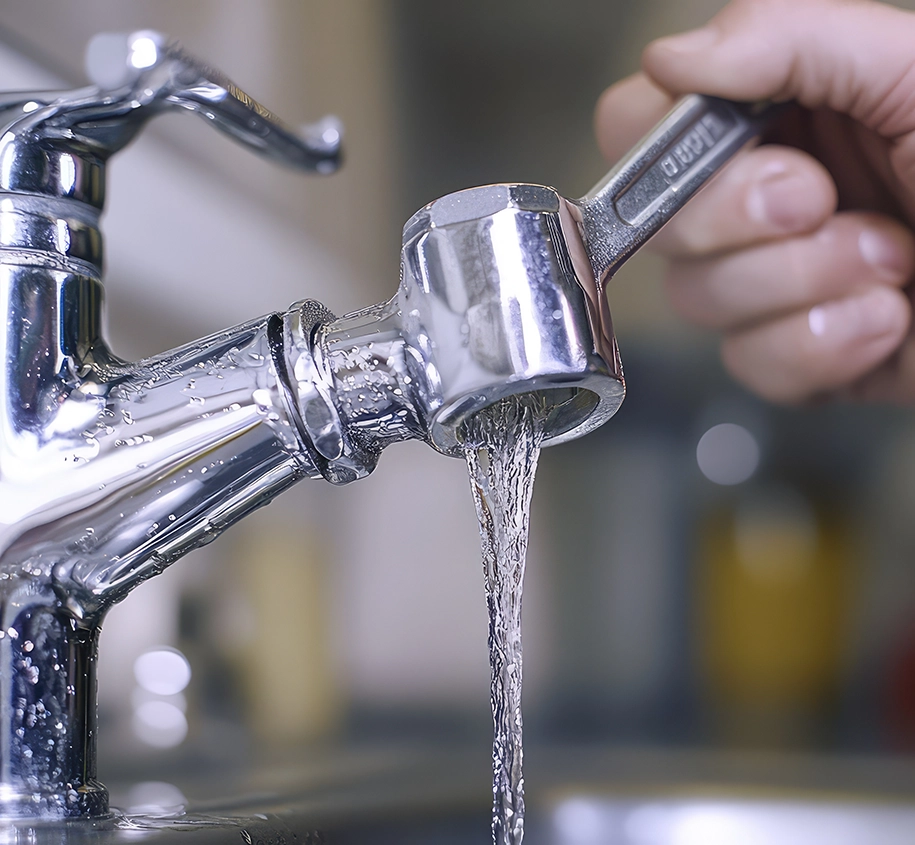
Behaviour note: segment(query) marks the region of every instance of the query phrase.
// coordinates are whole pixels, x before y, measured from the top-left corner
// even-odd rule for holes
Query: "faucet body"
[[[296,357],[309,357],[309,342],[294,333],[329,315],[314,303],[263,317],[136,364],[114,357],[103,338],[102,241],[98,221],[104,203],[106,162],[163,104],[179,98],[182,84],[234,129],[253,131],[253,144],[283,149],[295,163],[315,170],[336,162],[336,145],[295,140],[267,112],[221,78],[205,87],[204,70],[188,61],[176,45],[160,44],[163,60],[113,93],[94,87],[73,92],[9,95],[0,104],[0,435],[0,814],[9,817],[105,815],[108,792],[95,779],[95,660],[104,611],[147,578],[304,476],[321,476],[320,460],[289,406],[284,380]]]
[[[583,378],[611,399],[608,416],[622,400],[622,382],[614,345],[609,367],[593,347],[586,299],[566,257],[554,253],[560,207],[547,189],[493,188],[467,212],[445,206],[422,210],[407,228],[402,284],[393,299],[340,319],[310,300],[137,363],[117,359],[103,339],[102,241],[98,221],[103,204],[106,150],[72,124],[63,140],[36,133],[34,114],[54,106],[31,97],[6,106],[6,130],[0,142],[0,192],[0,355],[0,807],[5,815],[97,816],[107,812],[107,791],[96,781],[94,671],[100,626],[107,609],[140,583],[305,476],[345,483],[370,473],[384,447],[399,440],[422,437],[446,454],[457,454],[460,419],[507,393],[543,389],[555,392],[557,411],[556,438],[592,414],[592,402],[579,408],[574,401]],[[541,257],[538,273],[505,273],[502,285],[475,284],[515,257],[489,215],[502,215],[504,229],[524,232],[524,248]],[[505,331],[505,303],[516,309],[519,296],[528,312],[521,334]],[[475,244],[469,264],[453,252],[452,243]]]
[[[103,194],[102,165],[26,141],[24,151],[10,132],[0,139],[0,160],[30,161],[26,173],[4,168],[1,175],[61,171],[60,160],[89,169],[86,193],[58,178],[45,179],[43,195],[24,191],[21,178],[0,191],[0,349],[0,804],[7,815],[96,815],[107,812],[107,795],[95,780],[94,669],[99,627],[105,610],[137,584],[305,475],[318,474],[283,404],[271,347],[271,328],[282,332],[280,315],[263,318],[134,365],[115,359],[102,339],[101,242],[96,224]]]
[[[72,736],[92,736],[95,649],[104,610],[186,551],[209,540],[248,511],[263,504],[301,477],[318,474],[283,405],[270,346],[270,329],[279,316],[257,320],[133,366],[112,358],[99,338],[80,333],[97,325],[98,281],[61,270],[3,265],[0,269],[0,289],[7,301],[1,393],[3,434],[0,440],[0,580],[0,730],[9,743],[0,750],[0,785],[20,783],[25,803],[45,791],[42,802],[76,801],[79,812],[93,811],[94,754],[83,756]]]
[[[698,98],[680,108],[589,196],[575,202],[539,185],[491,185],[449,195],[422,208],[404,227],[401,282],[393,299],[338,319],[310,300],[134,364],[115,357],[103,339],[102,241],[98,223],[104,201],[105,163],[154,113],[174,107],[192,111],[262,153],[306,169],[328,172],[337,163],[339,132],[325,121],[301,138],[225,78],[153,32],[101,38],[88,58],[99,84],[73,92],[8,95],[0,101],[0,404],[0,815],[7,817],[94,817],[108,813],[107,790],[96,780],[95,668],[99,631],[106,610],[142,582],[305,476],[346,484],[370,473],[386,445],[418,437],[446,455],[460,455],[463,424],[479,410],[507,395],[534,392],[546,399],[545,446],[583,435],[615,414],[626,391],[603,288],[609,277],[749,136],[752,128],[730,104]]]

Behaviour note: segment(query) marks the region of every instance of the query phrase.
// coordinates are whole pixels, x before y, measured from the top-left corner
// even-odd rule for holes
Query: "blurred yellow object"
[[[341,714],[339,692],[332,665],[325,571],[326,561],[321,544],[310,526],[260,512],[243,531],[237,531],[232,551],[237,582],[251,617],[235,650],[245,700],[247,722],[254,736],[267,745],[283,747],[289,744],[326,738],[338,728]]]
[[[850,539],[845,522],[818,509],[793,488],[779,487],[748,493],[733,508],[717,512],[706,523],[701,540],[702,554],[698,574],[698,601],[701,661],[707,682],[707,691],[719,725],[728,739],[751,744],[776,744],[811,739],[834,695],[842,668],[849,601]]]

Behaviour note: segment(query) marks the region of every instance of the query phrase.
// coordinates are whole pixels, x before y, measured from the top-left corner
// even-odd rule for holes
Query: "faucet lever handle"
[[[297,132],[231,82],[224,74],[192,56],[175,40],[153,31],[140,31],[128,35],[105,33],[94,36],[86,49],[86,71],[98,89],[98,96],[74,105],[71,124],[79,123],[82,133],[93,134],[91,124],[112,120],[117,122],[120,132],[94,132],[112,151],[126,144],[150,115],[176,107],[195,112],[232,137],[263,155],[288,165],[324,173],[334,171],[340,163],[341,127],[336,118],[328,117]]]

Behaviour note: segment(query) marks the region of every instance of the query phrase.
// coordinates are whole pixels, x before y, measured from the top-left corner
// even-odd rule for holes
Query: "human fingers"
[[[912,404],[915,400],[915,337],[909,334],[898,349],[886,362],[851,386],[845,393],[848,398],[860,401],[889,402],[903,404]]]
[[[669,297],[675,309],[688,320],[705,327],[729,330],[854,294],[873,285],[883,285],[901,288],[915,276],[915,240],[911,231],[891,218],[865,213],[847,212],[834,215],[815,233],[775,241],[708,259],[677,261],[671,265],[666,281]]]
[[[911,319],[911,304],[903,292],[885,285],[874,285],[860,293],[834,300],[726,335],[722,341],[721,351],[724,365],[736,379],[761,396],[775,402],[796,403],[853,385],[893,355],[905,338]]]
[[[893,143],[890,157],[897,176],[911,192],[915,190],[915,76],[912,72],[911,44],[915,43],[915,14],[868,0],[734,0],[703,28],[653,42],[643,53],[643,70],[662,87],[672,92],[697,91],[739,100],[795,100],[810,109],[827,108],[847,115]]]
[[[835,210],[837,201],[836,186],[826,169],[812,157],[796,149],[776,146],[764,146],[740,154],[662,229],[651,243],[654,250],[673,257],[698,257],[813,231],[821,226]]]
[[[595,131],[601,152],[608,161],[616,162],[645,135],[672,107],[674,100],[672,96],[652,82],[644,74],[638,73],[623,80],[606,89],[599,99],[595,111]]]

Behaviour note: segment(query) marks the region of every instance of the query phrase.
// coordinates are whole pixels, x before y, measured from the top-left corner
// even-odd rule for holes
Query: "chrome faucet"
[[[758,130],[754,109],[705,98],[689,98],[587,197],[573,201],[539,185],[492,185],[449,195],[421,209],[404,227],[401,286],[390,301],[338,319],[310,300],[132,365],[113,356],[102,337],[102,244],[99,228],[107,158],[130,141],[149,117],[170,108],[190,110],[264,155],[307,170],[330,172],[338,164],[340,131],[329,119],[298,135],[221,75],[155,32],[101,37],[90,46],[88,65],[96,85],[76,91],[4,95],[0,100],[0,285],[3,315],[0,378],[0,816],[101,817],[108,812],[107,790],[96,780],[95,664],[99,627],[106,610],[142,582],[305,476],[344,484],[369,474],[387,444],[418,437],[446,455],[459,455],[463,421],[505,395],[537,391],[550,406],[546,444],[575,438],[607,421],[624,399],[624,380],[603,289],[613,272]]]

